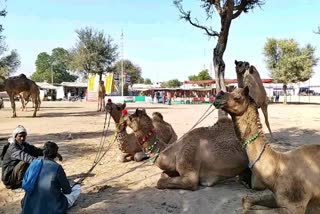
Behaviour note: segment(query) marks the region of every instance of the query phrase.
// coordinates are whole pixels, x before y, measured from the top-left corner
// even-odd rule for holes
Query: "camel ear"
[[[125,109],[126,107],[126,103],[123,103],[122,105],[122,109]]]
[[[253,74],[255,69],[255,67],[254,66],[250,66],[249,71],[250,74]]]
[[[235,65],[238,65],[238,61],[236,59],[235,61]]]
[[[245,86],[244,90],[244,94],[245,96],[249,96],[249,87],[247,86]]]

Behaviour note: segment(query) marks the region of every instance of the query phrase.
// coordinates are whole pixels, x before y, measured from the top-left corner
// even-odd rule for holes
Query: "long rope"
[[[110,121],[111,117],[109,117],[108,125],[106,129],[107,119],[107,117],[108,113],[106,112],[103,129],[102,131],[102,135],[100,139],[99,147],[92,165],[90,169],[85,173],[83,177],[79,179],[76,183],[82,183],[89,175],[92,171],[102,159],[105,155],[110,149],[116,139],[116,133],[114,134],[113,141],[107,145],[107,147],[103,154],[102,151],[104,150],[106,139],[106,134],[108,130],[110,125]]]

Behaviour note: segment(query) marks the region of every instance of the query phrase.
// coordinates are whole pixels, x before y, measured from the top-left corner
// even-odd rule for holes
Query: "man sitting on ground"
[[[71,188],[68,180],[67,180],[65,172],[61,165],[60,165],[53,160],[57,157],[59,148],[56,143],[48,141],[44,146],[44,159],[33,161],[27,171],[23,179],[22,187],[26,192],[25,196],[22,202],[22,214],[26,213],[27,214],[31,213],[36,214],[49,213],[66,213],[68,208],[71,207],[80,194],[80,185],[76,184]]]
[[[23,126],[19,125],[13,132],[12,138],[9,139],[9,143],[6,147],[3,152],[2,173],[2,180],[7,189],[16,189],[21,188],[22,180],[25,173],[30,163],[34,160],[43,155],[43,149],[38,148],[26,142],[27,132]],[[61,156],[59,154],[60,158],[61,160]]]

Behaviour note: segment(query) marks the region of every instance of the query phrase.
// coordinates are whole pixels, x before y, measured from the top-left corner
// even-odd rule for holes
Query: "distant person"
[[[162,103],[165,104],[166,102],[166,97],[165,92],[162,92]]]
[[[280,95],[278,94],[276,94],[275,101],[275,102],[279,102]]]
[[[55,143],[49,141],[45,143],[43,152],[44,156],[44,160],[37,160],[32,162],[25,175],[23,181],[23,187],[26,192],[22,202],[22,214],[27,214],[31,213],[33,214],[52,213],[56,214],[61,213],[67,213],[67,209],[71,207],[80,194],[80,184],[76,184],[71,188],[63,167],[53,160],[57,157],[59,146]]]
[[[170,92],[167,93],[168,99],[168,105],[171,105],[172,97],[172,93]]]
[[[71,97],[71,93],[72,92],[68,91],[67,96],[68,100],[70,101]]]

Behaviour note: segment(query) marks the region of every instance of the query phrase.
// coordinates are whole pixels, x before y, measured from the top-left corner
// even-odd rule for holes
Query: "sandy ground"
[[[149,163],[142,164],[133,162],[123,163],[118,163],[116,159],[120,152],[114,144],[101,162],[84,182],[81,195],[75,206],[71,209],[69,213],[116,213],[120,214],[131,213],[155,214],[170,213],[235,213],[241,206],[241,197],[255,192],[237,183],[234,178],[213,187],[200,187],[198,191],[174,190],[159,190],[154,187],[160,175],[160,170]],[[28,140],[38,146],[42,146],[45,141],[50,140],[56,141],[64,158],[62,164],[69,178],[76,179],[90,168],[95,157],[102,136],[105,114],[96,112],[96,103],[76,102],[43,102],[39,117],[32,118],[31,108],[26,112],[18,111],[18,118],[11,118],[11,110],[7,101],[6,108],[0,111],[0,148],[7,141],[3,139],[9,137],[13,129],[20,123],[28,129]],[[320,110],[319,105],[293,105],[271,104],[269,108],[270,122],[276,139],[275,146],[286,149],[290,149],[302,144],[311,144],[320,143]],[[128,103],[128,112],[134,111],[136,107],[145,107],[148,114],[157,111],[161,112],[166,120],[171,123],[179,137],[186,133],[204,113],[209,105],[175,105],[171,106],[158,104]],[[4,188],[1,182],[0,187],[0,213],[20,213],[20,203],[23,193],[15,193]],[[214,124],[217,119],[217,110],[199,125],[206,126]],[[109,141],[112,137],[114,125],[112,121],[107,133]],[[73,140],[66,139],[71,134]],[[263,128],[268,137],[267,129]]]

